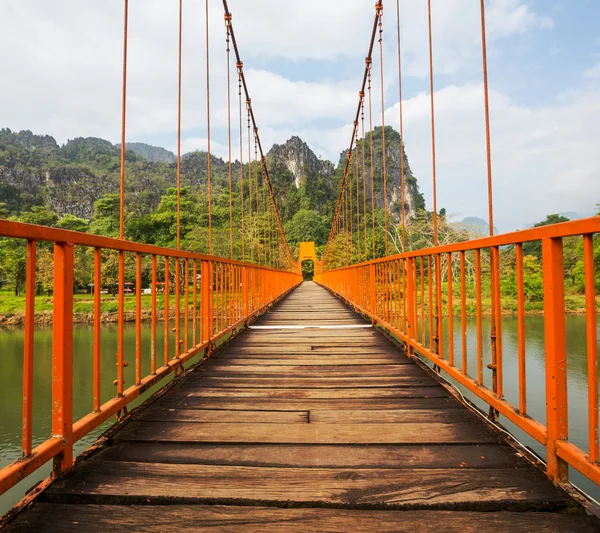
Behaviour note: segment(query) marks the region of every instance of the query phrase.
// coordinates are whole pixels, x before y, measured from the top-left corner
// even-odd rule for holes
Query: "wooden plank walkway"
[[[313,283],[304,283],[281,303],[257,321],[254,326],[289,326],[284,329],[254,329],[244,332],[123,427],[99,452],[78,463],[72,476],[53,484],[41,499],[9,525],[8,531],[219,531],[272,532],[394,531],[577,532],[598,531],[597,523],[581,512],[573,501],[520,456],[428,374],[331,294]],[[344,325],[345,329],[290,329],[293,325],[315,326]]]

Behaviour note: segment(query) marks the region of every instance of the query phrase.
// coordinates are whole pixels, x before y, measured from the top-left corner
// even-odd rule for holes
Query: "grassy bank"
[[[13,325],[21,323],[25,313],[25,295],[16,296],[10,291],[2,290],[0,294],[0,324],[4,323]],[[93,295],[87,294],[74,294],[74,312],[79,323],[93,320],[94,304]],[[35,302],[36,322],[45,323],[49,321],[53,307],[53,296],[38,295]],[[118,296],[102,295],[101,304],[102,321],[107,322],[113,322],[118,311]],[[577,293],[567,291],[565,295],[565,303],[566,313],[585,313],[585,296]],[[136,299],[134,294],[127,294],[125,298],[125,311],[127,320],[135,320]],[[509,315],[517,312],[517,298],[502,297],[502,312]],[[147,319],[151,311],[152,295],[141,295],[143,318]],[[528,314],[543,314],[543,302],[526,302],[525,309]],[[476,301],[473,295],[469,294],[466,299],[466,308],[468,316],[474,316],[476,312]],[[454,315],[461,315],[460,293],[454,293],[453,306]],[[164,294],[157,294],[157,308],[159,312],[159,319],[162,319],[164,303]],[[491,302],[485,296],[482,300],[482,311],[484,315],[490,314]],[[169,306],[172,313],[175,305],[175,295],[171,294],[169,298]],[[182,311],[185,306],[185,301],[182,295],[180,305]],[[600,295],[596,298],[598,311],[600,311]],[[447,302],[445,293],[444,298],[445,315],[447,312]],[[188,303],[192,306],[192,296],[190,295]]]

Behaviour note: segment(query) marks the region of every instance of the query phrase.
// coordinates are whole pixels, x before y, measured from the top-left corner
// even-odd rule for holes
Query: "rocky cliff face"
[[[60,147],[52,137],[45,135],[35,135],[28,131],[17,133],[4,128],[0,133],[0,203],[7,204],[9,215],[30,209],[31,205],[46,205],[60,215],[71,214],[88,220],[92,217],[94,202],[105,194],[118,192],[120,161],[120,147],[98,138],[75,138]],[[330,219],[334,212],[348,152],[342,152],[337,166],[329,161],[320,159],[300,137],[294,136],[283,144],[273,146],[267,155],[267,162],[279,208],[284,220],[289,220],[300,210],[312,210]],[[176,168],[172,152],[140,143],[132,143],[126,154],[126,189],[131,212],[141,214],[156,208],[162,194],[175,184]],[[388,126],[386,130],[387,196],[388,211],[399,220],[401,211],[401,171],[398,133]],[[182,156],[182,184],[197,192],[205,189],[207,180],[207,153],[193,152]],[[380,127],[373,131],[373,160],[375,205],[383,208],[383,159]],[[412,217],[418,209],[424,208],[424,201],[405,154],[405,203],[407,216]],[[211,156],[213,194],[228,188],[228,165],[222,158]],[[369,135],[364,145],[367,176],[367,198],[370,203],[371,191]],[[239,180],[239,161],[232,164],[234,187]],[[360,168],[362,176],[362,155]],[[157,162],[148,159],[162,159]]]
[[[402,204],[402,170],[400,152],[400,136],[392,127],[386,127],[385,131],[386,151],[386,160],[387,204],[388,212],[394,216],[399,222],[401,218]],[[383,208],[384,203],[382,129],[378,127],[373,130],[372,136],[373,146],[373,180],[371,176],[370,135],[366,134],[365,139],[359,139],[358,143],[359,153],[359,176],[362,181],[362,154],[364,141],[365,166],[367,181],[367,202],[371,202],[371,185],[373,185],[374,197],[376,207]],[[405,196],[405,213],[407,218],[413,218],[418,210],[426,208],[423,196],[419,190],[417,180],[412,173],[405,150],[404,152]],[[341,153],[338,165],[339,172],[343,174],[348,155],[348,149]]]
[[[285,144],[279,145],[275,144],[267,154],[270,159],[279,163],[291,173],[294,179],[294,184],[297,190],[302,186],[309,187],[316,179],[322,177],[329,180],[333,175],[335,170],[334,165],[329,161],[319,159],[306,143],[296,136],[292,136]]]

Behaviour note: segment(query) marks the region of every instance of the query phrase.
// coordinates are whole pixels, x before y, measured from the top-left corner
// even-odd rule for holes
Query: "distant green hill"
[[[161,162],[174,163],[177,159],[175,154],[164,148],[136,142],[126,142],[126,150],[129,150],[151,162]],[[120,149],[120,144],[116,144],[115,146]]]

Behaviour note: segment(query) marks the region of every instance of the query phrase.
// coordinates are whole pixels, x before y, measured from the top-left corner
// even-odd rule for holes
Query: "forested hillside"
[[[51,136],[34,134],[29,131],[13,132],[4,128],[0,132],[0,213],[5,217],[23,218],[62,227],[75,227],[110,236],[117,235],[118,199],[120,165],[120,146],[99,138],[76,138],[61,146]],[[279,209],[292,247],[302,240],[314,240],[319,248],[326,243],[348,154],[343,151],[337,164],[318,158],[306,143],[295,136],[282,145],[274,145],[267,155],[267,163]],[[170,151],[140,143],[126,143],[126,236],[135,240],[172,247],[175,240],[175,211],[176,159]],[[183,213],[182,228],[183,245],[190,250],[207,252],[207,152],[194,152],[183,155],[181,168]],[[213,223],[217,253],[228,254],[226,243],[222,242],[229,229],[229,204],[228,165],[222,158],[211,156],[211,186]],[[400,186],[399,135],[389,126],[386,130],[387,146],[388,204],[391,213],[400,216]],[[383,206],[381,128],[373,130],[373,170],[376,209],[380,211]],[[407,212],[411,216],[424,207],[424,201],[406,159],[407,192],[406,201]],[[262,178],[257,164],[243,167],[245,208],[249,210],[250,184],[261,193]],[[239,161],[232,164],[234,216],[234,229],[239,232],[241,227],[240,179]],[[367,202],[370,206],[370,151],[366,143]]]

